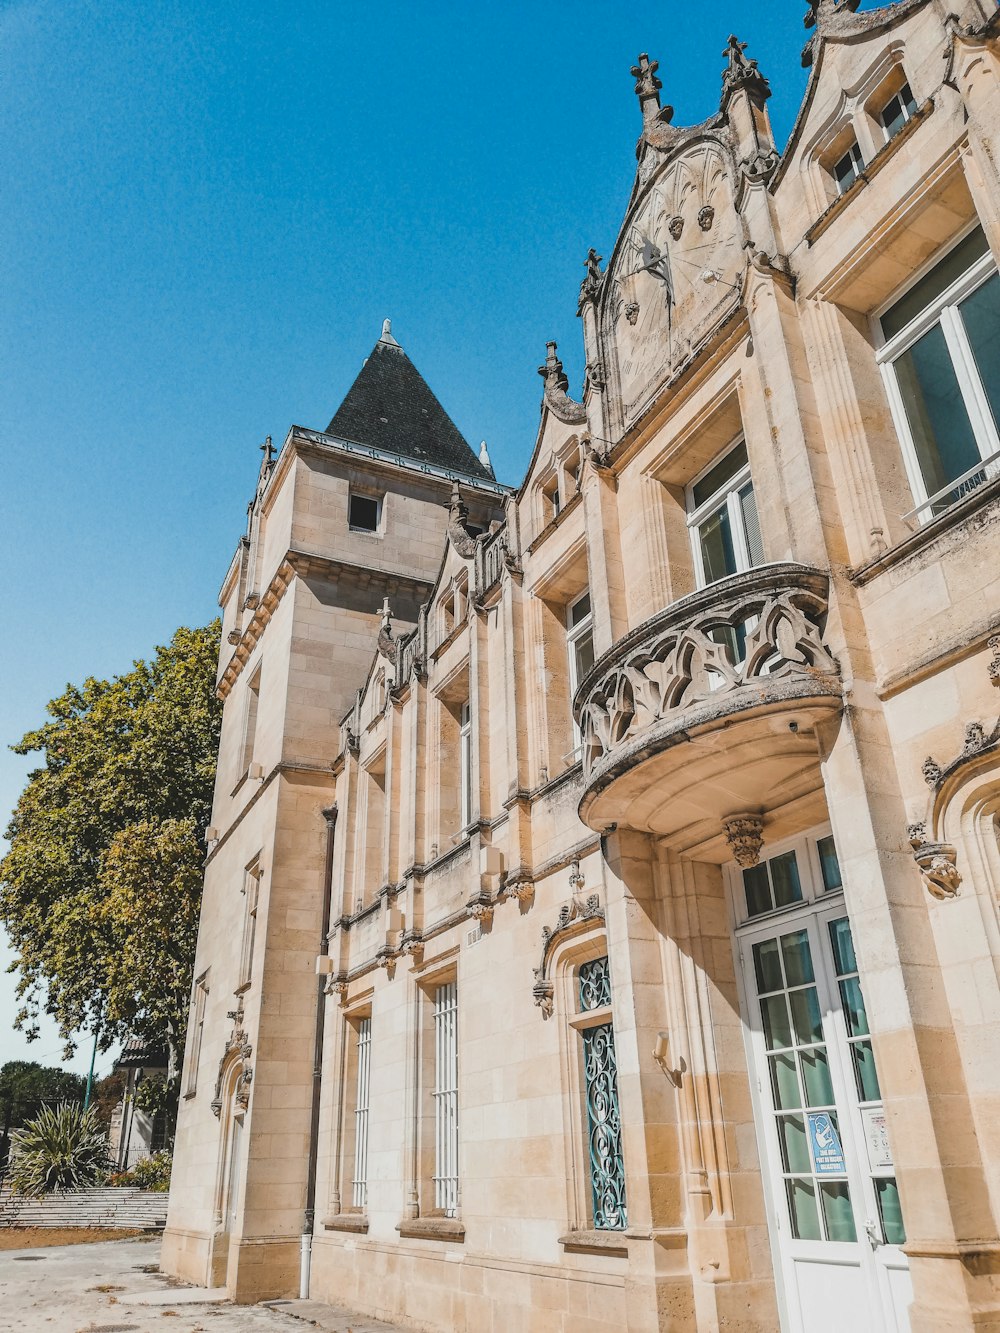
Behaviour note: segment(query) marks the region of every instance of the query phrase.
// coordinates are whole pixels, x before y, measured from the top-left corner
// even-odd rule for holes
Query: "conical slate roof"
[[[382,334],[327,428],[327,433],[358,443],[475,477],[492,478],[452,421],[426,382],[391,333],[390,320],[385,320]]]

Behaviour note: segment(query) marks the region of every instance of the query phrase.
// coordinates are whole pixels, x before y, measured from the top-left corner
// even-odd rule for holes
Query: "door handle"
[[[870,1219],[865,1222],[865,1230],[870,1244],[873,1250],[877,1249],[883,1242],[878,1224],[874,1221]]]

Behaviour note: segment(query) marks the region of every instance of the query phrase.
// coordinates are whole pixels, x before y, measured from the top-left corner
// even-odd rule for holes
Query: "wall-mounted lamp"
[[[683,1058],[679,1063],[679,1068],[671,1069],[667,1063],[668,1059],[669,1042],[668,1033],[659,1030],[652,1054],[655,1061],[675,1088],[679,1088],[681,1084],[681,1079],[685,1068]]]

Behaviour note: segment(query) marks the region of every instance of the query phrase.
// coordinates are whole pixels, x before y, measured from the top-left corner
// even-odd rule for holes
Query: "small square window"
[[[351,493],[349,500],[349,525],[351,530],[374,533],[379,530],[381,518],[382,500],[364,495]]]
[[[908,83],[904,83],[900,89],[890,98],[883,108],[879,118],[887,142],[893,138],[913,116],[918,108]]]
[[[839,194],[844,195],[858,178],[864,167],[864,162],[859,145],[854,141],[843,155],[833,164],[832,172]]]

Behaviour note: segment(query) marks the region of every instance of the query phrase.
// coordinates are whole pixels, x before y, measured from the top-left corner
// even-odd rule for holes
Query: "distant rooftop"
[[[385,320],[380,338],[328,426],[326,433],[391,453],[477,477],[493,480],[492,472],[481,462],[393,335],[389,319]]]

